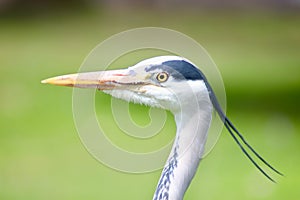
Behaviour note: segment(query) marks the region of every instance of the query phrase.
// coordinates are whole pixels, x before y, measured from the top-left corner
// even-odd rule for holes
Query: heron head
[[[174,56],[161,56],[148,59],[140,62],[135,65],[125,69],[105,71],[92,72],[64,75],[51,78],[42,81],[42,83],[46,83],[63,86],[67,86],[83,88],[95,88],[118,98],[131,102],[143,104],[154,107],[158,107],[176,112],[184,103],[188,104],[195,97],[203,96],[208,97],[208,91],[205,82],[205,78],[201,71],[190,62],[182,57]]]
[[[207,81],[205,77],[199,69],[189,61],[181,57],[175,56],[161,56],[148,59],[140,62],[133,66],[126,69],[72,74],[54,77],[41,81],[45,83],[57,85],[84,88],[94,88],[110,94],[115,97],[132,102],[161,108],[169,110],[175,114],[181,111],[184,106],[188,118],[199,109],[209,109],[210,112],[213,105],[228,131],[244,153],[261,173],[262,173],[270,180],[275,182],[253,159],[242,144],[246,145],[254,155],[272,170],[278,174],[283,175],[262,158],[249,144],[233,124],[227,117],[223,111],[210,85]]]

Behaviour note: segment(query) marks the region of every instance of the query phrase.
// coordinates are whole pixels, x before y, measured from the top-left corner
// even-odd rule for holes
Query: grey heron
[[[173,200],[178,200],[182,199],[194,176],[203,154],[209,128],[211,122],[213,109],[215,109],[228,131],[242,151],[261,173],[271,181],[275,182],[256,162],[247,150],[249,150],[263,163],[272,170],[281,175],[283,175],[273,167],[254,150],[224,113],[211,86],[205,76],[193,63],[186,59],[178,56],[161,56],[150,58],[140,62],[135,65],[125,69],[82,73],[59,76],[43,80],[42,83],[83,88],[95,88],[118,98],[131,102],[138,103],[169,110],[173,113],[177,128],[176,134],[172,149],[164,167],[153,197],[154,200],[168,199]]]

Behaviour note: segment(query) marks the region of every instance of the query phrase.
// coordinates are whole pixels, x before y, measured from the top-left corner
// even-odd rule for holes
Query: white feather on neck
[[[212,116],[212,107],[206,87],[203,87],[203,81],[192,81],[188,84],[196,84],[192,86],[195,98],[187,97],[181,97],[181,109],[178,111],[173,113],[175,117],[177,128],[176,138],[174,142],[172,150],[163,171],[153,199],[156,200],[164,199],[175,200],[182,200],[184,195],[194,176],[204,151],[208,131]],[[170,169],[170,165],[176,165],[176,166]],[[173,172],[166,175],[168,170]],[[176,158],[177,162],[174,162],[174,155]]]

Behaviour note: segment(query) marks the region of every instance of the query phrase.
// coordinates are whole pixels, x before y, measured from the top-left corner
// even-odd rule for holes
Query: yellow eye
[[[160,74],[159,72],[156,78],[159,82],[164,82],[168,80],[169,76],[166,72],[161,72]]]

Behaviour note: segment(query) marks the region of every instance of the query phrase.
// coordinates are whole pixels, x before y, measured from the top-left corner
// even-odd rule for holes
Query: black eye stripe
[[[204,78],[204,76],[201,71],[190,63],[187,62],[183,60],[170,60],[172,61],[167,61],[157,65],[153,65],[146,68],[145,71],[147,72],[159,69],[159,70],[163,70],[164,72],[168,72],[169,75],[178,80],[203,80]]]

